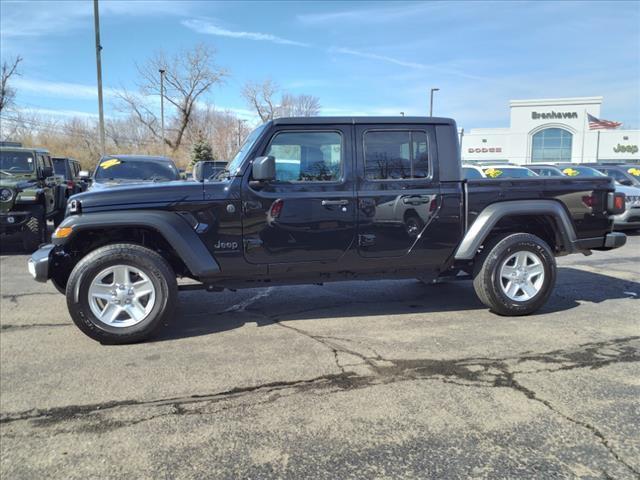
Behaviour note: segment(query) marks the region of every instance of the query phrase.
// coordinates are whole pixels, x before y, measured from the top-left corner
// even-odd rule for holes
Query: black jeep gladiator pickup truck
[[[29,260],[29,270],[38,282],[50,279],[65,296],[72,319],[85,334],[104,343],[126,343],[145,339],[170,318],[177,301],[177,277],[191,277],[208,291],[239,288],[358,279],[409,278],[431,281],[444,277],[471,277],[480,300],[499,315],[526,315],[538,309],[550,296],[556,277],[555,256],[621,247],[627,238],[613,231],[610,216],[624,211],[624,195],[616,194],[611,178],[540,178],[464,181],[462,177],[456,122],[443,118],[402,117],[396,118],[315,118],[283,118],[266,123],[253,131],[227,169],[208,181],[179,181],[113,188],[75,195],[69,200],[66,217],[53,235],[52,244],[42,246]]]

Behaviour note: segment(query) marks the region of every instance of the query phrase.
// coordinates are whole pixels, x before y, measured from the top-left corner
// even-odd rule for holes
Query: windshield
[[[573,167],[567,167],[562,169],[562,173],[567,176],[573,177],[577,176],[588,177],[596,177],[607,176],[599,171],[589,167],[571,166]]]
[[[480,179],[484,177],[482,175],[479,171],[474,168],[463,167],[462,169],[463,175],[465,179]]]
[[[490,178],[519,178],[534,177],[538,175],[527,168],[507,167],[490,167],[483,170],[486,176]]]
[[[636,167],[633,167],[629,168],[626,170],[628,174],[632,175],[634,177],[638,180],[640,180],[640,166]]]
[[[177,168],[171,163],[164,160],[143,160],[110,158],[101,162],[95,173],[95,181],[102,181],[124,180],[129,181],[138,180],[161,181],[178,180],[180,177]]]
[[[245,157],[248,153],[253,147],[256,141],[260,136],[266,125],[261,125],[254,130],[247,138],[241,148],[235,156],[228,165],[227,168],[231,175],[235,175],[237,171],[240,167]]]
[[[206,180],[210,180],[214,178],[219,172],[226,169],[227,163],[223,161],[204,161],[202,167],[202,179]]]
[[[551,176],[560,177],[564,176],[560,170],[553,168],[536,168],[532,170],[540,176]]]
[[[0,151],[0,170],[4,173],[12,174],[17,173],[30,173],[33,171],[34,161],[34,157],[31,152],[13,151]]]

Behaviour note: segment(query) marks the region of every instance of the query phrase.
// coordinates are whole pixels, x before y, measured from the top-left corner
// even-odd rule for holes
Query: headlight
[[[4,188],[0,190],[0,201],[5,202],[12,200],[13,196],[13,191],[9,189],[5,188]]]

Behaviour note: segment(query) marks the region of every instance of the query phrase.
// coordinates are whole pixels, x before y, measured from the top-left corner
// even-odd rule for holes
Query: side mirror
[[[271,156],[263,156],[261,157],[257,157],[253,160],[252,171],[252,178],[254,181],[263,182],[274,180],[276,179],[275,157]]]
[[[205,180],[204,177],[204,162],[202,161],[198,161],[193,167],[192,173],[193,179],[194,180],[198,182],[202,182]]]
[[[624,178],[619,181],[622,185],[629,186],[633,186],[633,182],[631,180]]]
[[[43,179],[46,179],[53,176],[53,168],[51,167],[43,167],[42,170],[42,175]]]

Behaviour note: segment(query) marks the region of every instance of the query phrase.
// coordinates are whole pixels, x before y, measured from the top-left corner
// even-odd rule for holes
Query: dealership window
[[[334,181],[339,180],[341,174],[342,152],[342,139],[340,133],[332,131],[322,131],[308,132],[280,132],[273,139],[266,154],[274,156],[276,165],[276,180],[288,182],[293,181]]]
[[[429,172],[426,131],[368,131],[364,137],[364,146],[366,178],[372,180],[388,180],[426,178]]]
[[[532,162],[570,162],[572,153],[572,134],[564,129],[556,128],[547,128],[535,134],[532,139]]]

